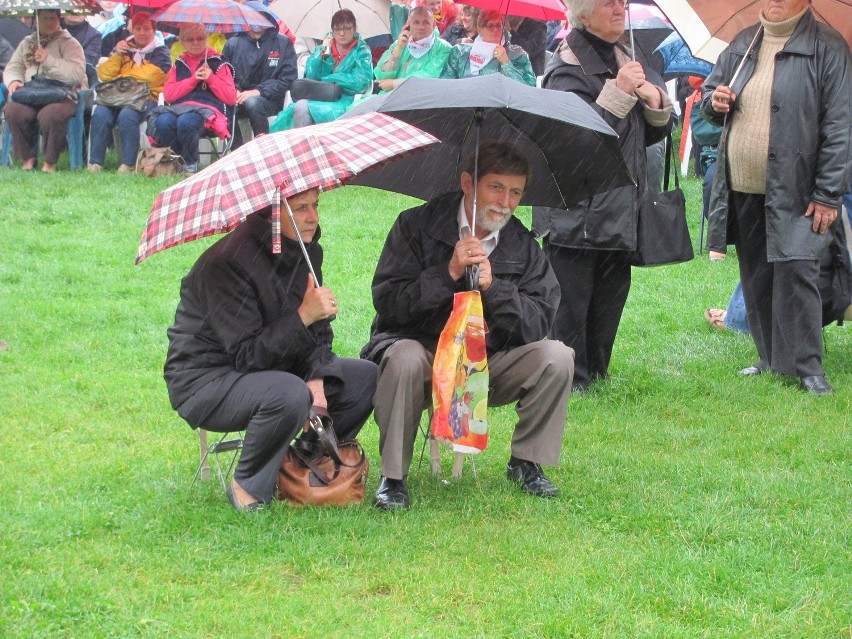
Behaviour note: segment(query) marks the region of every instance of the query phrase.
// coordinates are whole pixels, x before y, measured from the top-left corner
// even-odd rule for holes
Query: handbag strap
[[[324,472],[315,462],[313,457],[305,454],[305,450],[295,445],[290,445],[290,453],[305,467],[309,469],[318,480],[324,485],[328,486],[339,473],[339,465],[335,466],[335,471],[332,477],[327,476]]]
[[[674,153],[673,144],[671,133],[666,136],[665,143],[665,158],[664,177],[663,192],[669,191],[669,182],[672,169],[674,164],[674,180],[676,189],[680,189],[678,170],[673,158]]]
[[[339,445],[333,427],[333,422],[330,416],[324,410],[314,406],[308,420],[310,426],[318,436],[318,442],[327,455],[333,459],[337,464],[347,467],[357,467],[362,462],[360,461],[354,464],[349,464],[342,460],[339,450]]]
[[[357,462],[353,464],[349,464],[343,461],[340,455],[337,439],[332,427],[332,420],[327,414],[319,415],[314,412],[317,408],[312,408],[312,413],[308,420],[311,428],[318,436],[319,451],[300,440],[296,440],[290,447],[290,452],[305,468],[309,469],[322,484],[328,486],[339,475],[340,467],[356,468],[364,464],[366,457],[364,449],[357,442],[353,442],[358,448],[360,456]],[[329,476],[316,464],[316,460],[324,453],[336,462],[333,474]]]

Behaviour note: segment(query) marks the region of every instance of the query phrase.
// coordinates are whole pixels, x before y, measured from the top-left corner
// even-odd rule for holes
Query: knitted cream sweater
[[[782,22],[768,22],[761,11],[761,20],[764,30],[763,40],[760,46],[754,73],[736,99],[736,116],[732,119],[727,144],[728,165],[730,169],[730,186],[732,190],[744,193],[761,194],[765,193],[770,130],[771,96],[774,73],[775,57],[785,45],[807,8],[800,13]]]

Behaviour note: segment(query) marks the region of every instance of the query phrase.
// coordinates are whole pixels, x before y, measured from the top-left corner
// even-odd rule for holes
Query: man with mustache
[[[466,290],[466,267],[479,266],[479,285],[487,329],[486,342],[490,379],[488,405],[497,406],[515,403],[518,421],[513,434],[507,476],[529,494],[550,498],[559,492],[542,471],[541,465],[557,466],[573,372],[573,350],[558,341],[544,341],[561,298],[556,277],[531,233],[512,214],[522,198],[530,173],[528,160],[512,144],[485,141],[479,148],[477,164],[472,153],[460,178],[461,191],[445,193],[420,206],[401,213],[387,238],[371,287],[376,313],[369,342],[360,355],[379,364],[379,379],[374,401],[375,419],[380,429],[381,479],[373,505],[384,510],[407,508],[410,502],[406,480],[421,413],[431,405],[432,364],[438,339],[450,315],[455,293]],[[474,195],[478,208],[473,222]]]

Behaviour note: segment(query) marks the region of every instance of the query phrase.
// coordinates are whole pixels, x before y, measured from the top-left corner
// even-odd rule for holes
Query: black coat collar
[[[566,38],[566,42],[569,47],[579,62],[584,74],[588,76],[593,75],[612,75],[610,71],[593,47],[579,29],[573,29]],[[617,42],[613,45],[629,56],[625,48]]]

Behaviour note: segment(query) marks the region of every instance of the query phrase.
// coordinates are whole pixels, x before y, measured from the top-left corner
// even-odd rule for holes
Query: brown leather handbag
[[[312,414],[309,420],[310,428],[316,435],[316,440],[305,438],[294,440],[284,458],[277,479],[279,498],[295,505],[329,505],[344,506],[361,503],[364,497],[369,468],[369,462],[363,449],[357,441],[338,443],[332,425],[332,419],[327,415]]]

